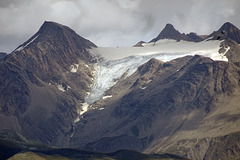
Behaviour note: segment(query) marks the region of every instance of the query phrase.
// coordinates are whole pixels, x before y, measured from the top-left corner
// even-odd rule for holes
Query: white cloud
[[[181,32],[187,33],[193,31],[202,34],[208,34],[217,29],[228,20],[240,28],[240,4],[239,0],[180,0],[130,0],[55,0],[0,0],[0,51],[5,51],[10,52],[33,35],[45,20],[51,20],[69,26],[82,36],[91,40],[97,45],[112,46],[131,46],[141,40],[148,41],[157,36],[164,27],[166,23],[171,23]]]

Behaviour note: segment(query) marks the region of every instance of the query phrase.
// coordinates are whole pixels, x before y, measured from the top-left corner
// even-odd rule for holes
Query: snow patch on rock
[[[70,72],[75,73],[77,72],[79,65],[80,64],[74,64],[70,66]]]
[[[103,96],[102,99],[112,98],[112,95],[106,95],[108,96]]]
[[[32,40],[25,45],[20,46],[14,51],[21,51],[22,50],[30,44],[35,40],[37,39],[39,35],[36,35]]]
[[[81,103],[81,109],[80,109],[77,111],[79,115],[74,121],[74,123],[76,123],[80,121],[80,117],[86,112],[88,111],[89,105],[89,104],[85,102],[86,103]]]
[[[57,85],[58,90],[63,91],[61,92],[65,92],[65,91],[64,87],[60,84]]]

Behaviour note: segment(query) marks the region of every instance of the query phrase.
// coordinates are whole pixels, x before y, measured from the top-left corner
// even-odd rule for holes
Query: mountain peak
[[[202,40],[203,39],[196,34],[194,36],[191,32],[191,34],[187,34],[187,35],[183,33],[181,33],[177,30],[176,30],[172,24],[168,23],[167,23],[163,30],[162,30],[158,36],[150,41],[151,42],[155,42],[161,39],[173,39],[179,41],[181,40],[190,41],[198,42]]]
[[[227,34],[232,33],[239,32],[239,29],[234,25],[229,22],[225,22],[227,23],[224,23],[220,29],[217,31],[221,32],[225,33],[223,34],[229,33]]]
[[[83,50],[81,49],[86,48],[97,47],[97,46],[88,40],[80,36],[74,31],[70,28],[68,27],[55,22],[49,21],[45,21],[36,34],[35,34],[28,40],[18,47],[15,51],[20,51],[24,49],[24,48],[28,48],[32,45],[30,44],[38,44],[38,42],[48,42],[48,44],[50,44],[54,46],[58,45],[62,46],[62,45],[70,47],[70,46],[73,47],[78,50],[78,49]]]
[[[172,24],[168,23],[167,23],[164,29],[165,30],[172,30],[177,31]]]
[[[171,38],[171,36],[181,35],[181,33],[177,30],[175,29],[173,25],[168,23],[168,25],[167,23],[165,27],[160,34],[163,36],[165,36]]]
[[[177,30],[175,29],[173,25],[168,23],[168,25],[167,23],[164,29],[163,29],[157,37],[150,41],[151,42],[155,42],[161,39],[174,39],[179,40],[179,38],[177,37],[181,36],[181,33]]]
[[[207,37],[214,37],[211,39],[218,39],[216,40],[223,39],[231,39],[235,41],[240,44],[240,31],[236,26],[229,22],[227,22],[223,24],[219,30],[214,32],[210,35]]]
[[[40,28],[38,32],[38,34],[50,34],[48,33],[52,34],[65,30],[69,30],[73,31],[68,27],[52,21],[45,21],[41,27]]]
[[[231,28],[232,27],[236,28],[236,26],[235,26],[231,23],[229,22],[227,22],[223,24],[221,28],[224,29]]]

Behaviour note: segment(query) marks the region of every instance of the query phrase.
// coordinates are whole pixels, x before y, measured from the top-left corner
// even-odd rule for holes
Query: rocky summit
[[[10,147],[12,155],[6,155],[5,159],[11,157],[16,159],[22,156],[56,158],[75,158],[79,156],[114,159],[152,159],[171,158],[180,159],[184,158],[197,160],[228,159],[236,159],[240,157],[240,131],[239,127],[240,121],[240,62],[239,29],[235,26],[228,22],[208,36],[200,36],[195,33],[184,34],[175,29],[173,25],[167,24],[157,37],[149,42],[140,41],[136,46],[142,47],[116,48],[110,48],[98,47],[93,43],[77,34],[69,27],[53,22],[45,22],[38,31],[28,40],[15,49],[12,53],[3,55],[0,61],[0,129],[8,129],[0,131],[0,147],[4,148],[17,145],[15,141],[10,141],[9,135],[17,139],[18,147]],[[23,136],[53,147],[75,148],[73,150],[48,147],[28,141]],[[37,151],[39,146],[43,147]],[[6,137],[2,141],[1,137]]]
[[[204,39],[202,37],[197,35],[197,34],[192,32],[188,34],[181,33],[177,30],[176,30],[172,24],[166,24],[165,28],[160,32],[158,36],[150,41],[151,42],[155,42],[161,39],[173,39],[178,41],[182,40],[189,41],[198,42]]]
[[[92,47],[96,47],[96,45],[78,35],[68,27],[52,22],[45,22],[36,34],[27,41],[21,45],[4,59],[0,65],[0,96],[1,120],[0,124],[1,128],[11,129],[19,132],[26,136],[40,141],[47,144],[55,145],[64,139],[65,135],[70,134],[73,122],[78,115],[77,111],[81,109],[81,102],[83,102],[86,92],[90,90],[90,86],[93,76],[90,63],[94,62],[94,59],[87,49]]]
[[[217,31],[215,31],[207,37],[214,39],[229,39],[233,40],[239,44],[240,44],[240,31],[237,27],[232,24],[228,22],[224,23],[222,27]]]

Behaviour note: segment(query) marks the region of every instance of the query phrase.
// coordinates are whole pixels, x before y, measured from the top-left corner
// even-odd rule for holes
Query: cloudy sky
[[[40,27],[44,21],[54,21],[68,26],[74,30],[80,35],[90,40],[99,46],[132,46],[141,40],[148,41],[157,36],[167,23],[173,24],[179,31],[184,33],[195,32],[199,34],[209,34],[213,31],[219,29],[223,23],[228,21],[240,28],[240,0],[0,0],[0,51],[4,51],[9,53],[33,35]]]

